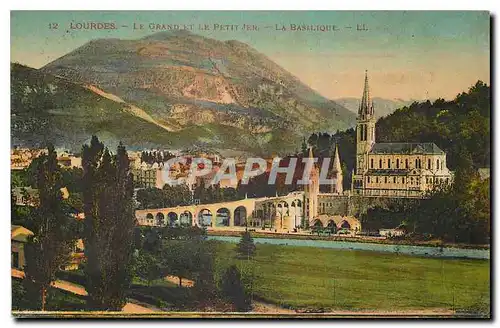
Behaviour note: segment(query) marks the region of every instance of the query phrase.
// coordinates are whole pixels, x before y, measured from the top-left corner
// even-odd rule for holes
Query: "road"
[[[57,280],[51,284],[56,288],[70,292],[77,295],[84,296],[88,295],[87,291],[82,286],[66,281],[61,280]],[[145,307],[135,303],[129,302],[123,307],[122,311],[128,313],[146,313],[161,312],[161,310],[156,308],[151,308]],[[16,269],[11,269],[11,276],[18,278],[24,278],[24,272]]]

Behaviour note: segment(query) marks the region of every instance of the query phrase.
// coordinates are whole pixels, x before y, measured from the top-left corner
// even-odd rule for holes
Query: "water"
[[[282,245],[327,248],[351,250],[358,250],[396,253],[410,255],[434,257],[453,258],[490,259],[490,249],[471,249],[447,247],[437,247],[423,246],[405,245],[383,244],[355,242],[337,241],[316,240],[296,239],[289,239],[269,238],[253,237],[255,244],[263,244]],[[209,235],[208,239],[226,242],[237,243],[240,241],[240,237],[226,236],[219,236]]]

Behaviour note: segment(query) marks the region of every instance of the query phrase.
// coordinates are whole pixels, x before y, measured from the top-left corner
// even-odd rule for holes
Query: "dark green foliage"
[[[135,224],[135,217],[132,199],[133,193],[132,177],[129,171],[129,161],[125,149],[121,144],[118,148],[116,155],[112,155],[94,135],[89,145],[84,145],[82,155],[83,171],[83,193],[85,218],[84,237],[85,251],[87,258],[86,272],[87,278],[88,308],[95,310],[120,310],[126,303],[126,293],[131,281],[131,264],[133,247],[133,232]]]
[[[237,246],[237,249],[238,257],[244,259],[250,259],[254,254],[256,250],[256,247],[250,233],[251,232],[245,231],[242,235],[241,239]]]
[[[158,259],[150,253],[138,251],[134,255],[132,263],[134,275],[148,282],[148,286],[151,285],[151,282],[157,279],[162,278],[162,271]]]
[[[11,188],[20,187],[25,187],[29,186],[29,184],[28,173],[26,169],[22,170],[11,170]]]
[[[176,186],[171,186],[167,184],[162,189],[156,188],[151,188],[141,189],[137,191],[137,201],[140,203],[139,208],[142,209],[162,208],[169,207],[182,206],[191,204],[192,200],[192,196],[190,191],[188,187],[184,184]]]
[[[164,151],[142,151],[141,154],[141,162],[144,162],[149,164],[158,163],[163,163],[175,157],[175,155],[168,151],[162,152]]]
[[[227,269],[222,276],[220,281],[221,289],[223,294],[233,305],[235,311],[240,312],[247,312],[251,310],[252,306],[251,302],[251,298],[244,285],[240,272],[236,266],[237,265],[230,265]]]
[[[39,300],[39,309],[45,310],[47,291],[55,277],[57,270],[69,261],[75,242],[76,222],[70,215],[69,208],[63,200],[60,189],[63,185],[61,170],[58,165],[54,148],[49,146],[47,155],[41,155],[37,161],[35,180],[39,195],[39,204],[31,213],[33,217],[31,226],[33,233],[25,247],[26,264],[24,268],[25,274],[24,282],[28,296]]]
[[[193,198],[199,200],[201,204],[207,204],[219,202],[225,202],[239,200],[245,198],[245,193],[240,190],[242,189],[236,189],[231,187],[221,188],[219,184],[211,185],[207,187],[203,179],[200,179],[194,191]],[[241,186],[241,184],[238,185]]]
[[[490,167],[490,154],[491,150],[490,137],[490,121],[491,117],[490,98],[490,87],[479,80],[467,93],[463,92],[451,101],[439,99],[434,102],[417,102],[399,109],[389,115],[378,120],[376,126],[376,141],[380,143],[387,142],[432,142],[447,153],[447,165],[450,170],[455,170],[461,158],[461,152],[465,149],[472,157],[474,167]],[[336,142],[339,147],[339,155],[343,165],[343,177],[344,189],[350,189],[351,175],[355,163],[356,149],[355,128],[335,133],[332,137],[326,133],[311,134],[307,142],[315,148],[315,157],[326,153]]]
[[[46,311],[81,311],[85,310],[85,297],[76,295],[62,290],[50,287],[47,291]],[[27,293],[22,281],[18,279],[12,278],[12,310],[17,310],[21,311],[30,310],[38,310],[39,304]]]
[[[490,242],[491,208],[490,179],[481,180],[478,173],[473,170],[471,157],[465,154],[455,172],[455,180],[452,187],[444,187],[435,191],[429,199],[422,200],[410,213],[409,224],[414,227],[414,231],[418,233],[429,233],[436,237],[446,241],[458,243],[477,243],[482,244]]]
[[[375,231],[381,228],[395,228],[402,224],[406,226],[411,235],[415,239],[436,238],[445,242],[483,244],[489,243],[491,218],[490,207],[490,179],[481,180],[478,173],[473,167],[471,156],[464,150],[455,172],[454,182],[452,186],[442,186],[430,193],[429,198],[400,204],[389,208],[373,208],[362,219],[363,230]]]

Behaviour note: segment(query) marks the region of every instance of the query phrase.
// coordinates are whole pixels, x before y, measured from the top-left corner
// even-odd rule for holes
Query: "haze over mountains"
[[[256,154],[283,153],[296,150],[302,137],[314,131],[332,132],[354,126],[355,114],[336,102],[323,97],[301,82],[294,76],[248,45],[237,41],[219,41],[182,31],[157,33],[138,40],[100,39],[89,42],[38,70],[12,65],[13,102],[11,111],[16,117],[13,127],[13,144],[36,144],[49,140],[57,145],[79,149],[91,134],[96,134],[109,143],[122,141],[131,148],[156,147],[172,148],[201,147],[241,150]]]
[[[402,107],[407,106],[418,100],[387,99],[376,97],[372,99],[374,106],[376,119],[385,116],[386,116],[392,113],[397,109]],[[348,98],[341,98],[335,99],[335,102],[343,106],[353,112],[357,114],[359,106],[360,99],[356,98]]]

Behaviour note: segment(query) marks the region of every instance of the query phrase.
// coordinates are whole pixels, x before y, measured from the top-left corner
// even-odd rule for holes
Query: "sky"
[[[11,11],[11,61],[39,68],[93,39],[104,38],[137,39],[158,32],[162,24],[175,24],[193,26],[191,32],[221,40],[235,39],[248,44],[267,56],[324,96],[331,99],[350,97],[361,98],[365,70],[368,70],[372,96],[391,99],[415,100],[440,98],[451,99],[461,92],[466,90],[478,80],[490,83],[490,17],[488,12],[481,11],[262,11],[86,11]],[[114,23],[118,29],[99,30],[77,29],[78,24],[91,22]],[[336,27],[334,31],[293,30],[291,24],[298,26],[311,25],[314,29]],[[237,30],[229,28],[222,30],[222,25],[238,25]],[[256,26],[254,30],[244,30],[243,25]],[[134,23],[144,25],[142,30],[134,29]],[[200,24],[209,26],[209,30],[199,30]]]

